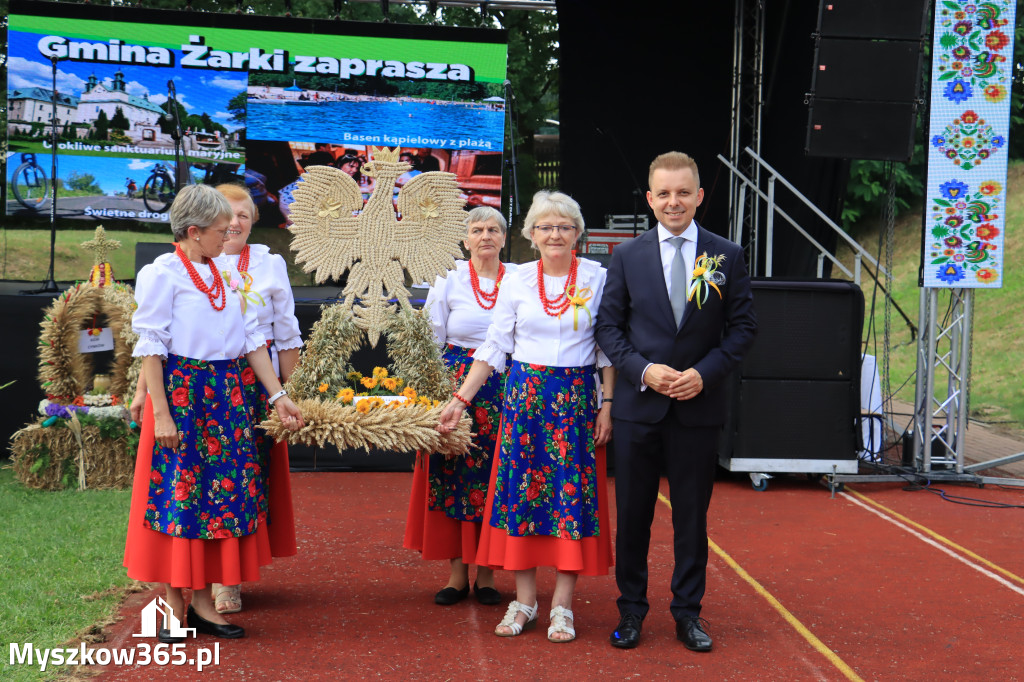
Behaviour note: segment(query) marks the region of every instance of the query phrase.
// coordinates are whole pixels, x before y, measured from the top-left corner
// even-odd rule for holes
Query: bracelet
[[[457,392],[453,392],[453,396],[462,403],[467,406],[467,407],[471,405],[471,402],[463,397],[456,391]]]
[[[613,402],[613,398],[603,398],[602,401],[604,403],[611,403]]]
[[[269,397],[268,401],[269,405],[273,406],[276,401],[282,397],[286,396],[288,392],[284,389],[281,389],[280,391]]]

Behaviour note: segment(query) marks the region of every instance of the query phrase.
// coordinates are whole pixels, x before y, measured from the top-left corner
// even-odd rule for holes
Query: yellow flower
[[[329,384],[327,383],[323,383],[319,385],[318,390],[320,393],[324,393],[328,390],[329,386]]]
[[[346,375],[347,380],[352,383],[357,383],[363,378],[361,373],[354,371]]]
[[[360,383],[366,388],[371,389],[375,388],[378,382],[378,379],[373,377],[363,377]]]
[[[418,403],[421,406],[429,409],[432,405],[431,406],[431,401],[428,397],[424,396],[419,398]]]
[[[390,377],[382,379],[381,383],[384,388],[390,392],[394,392],[397,388],[397,381],[394,377]]]
[[[414,400],[417,398],[417,394],[415,390],[412,386],[407,386],[402,392],[403,396],[410,400]]]
[[[351,403],[354,397],[354,392],[351,388],[346,388],[339,391],[337,395],[337,399],[341,402],[346,404]]]
[[[396,383],[396,389],[399,389],[403,387],[405,383],[404,381],[405,380],[400,377],[395,377]]]
[[[369,398],[366,402],[370,403],[371,407],[374,408],[384,405],[384,402],[382,398],[376,396]]]
[[[357,412],[364,414],[369,412],[372,406],[369,400],[362,400],[356,404],[356,408]]]
[[[374,377],[378,379],[382,379],[388,377],[388,373],[387,369],[380,367],[375,367],[372,373]]]

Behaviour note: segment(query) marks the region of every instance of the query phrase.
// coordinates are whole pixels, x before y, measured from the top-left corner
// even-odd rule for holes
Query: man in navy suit
[[[700,618],[708,558],[707,515],[715,473],[718,437],[727,413],[727,380],[755,339],[756,325],[750,282],[741,247],[702,228],[693,219],[703,197],[696,163],[686,154],[671,152],[659,156],[650,164],[648,200],[659,226],[614,248],[596,324],[596,341],[619,372],[613,404],[616,500],[617,504],[616,579],[620,594],[617,603],[621,619],[610,640],[615,647],[634,648],[639,642],[642,622],[650,607],[647,598],[647,555],[662,471],[668,478],[674,536],[671,614],[675,617],[677,638],[693,651],[709,651],[713,643]]]

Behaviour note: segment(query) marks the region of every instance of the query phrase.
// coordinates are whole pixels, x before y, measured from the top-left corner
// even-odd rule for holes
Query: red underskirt
[[[429,474],[429,461],[417,454],[403,543],[404,548],[420,551],[423,559],[435,560],[461,558],[465,564],[475,563],[477,548],[481,527],[479,522],[462,521],[450,518],[443,511],[428,510]]]
[[[154,443],[152,403],[147,396],[134,477],[127,536],[123,563],[130,578],[147,582],[169,583],[173,587],[200,589],[214,582],[230,585],[259,580],[259,568],[270,563],[275,550],[295,554],[294,519],[291,507],[289,478],[285,477],[281,484],[279,471],[282,466],[288,472],[287,456],[281,462],[271,464],[271,474],[281,491],[268,502],[280,506],[270,512],[281,516],[272,525],[278,525],[273,539],[267,524],[260,525],[255,533],[239,538],[204,540],[175,537],[147,528],[143,524],[148,497],[152,455]],[[288,497],[287,505],[280,500],[286,493]],[[288,542],[289,527],[291,538]]]
[[[607,575],[610,567],[614,564],[611,539],[611,526],[608,519],[608,510],[605,449],[602,445],[596,449],[598,520],[601,535],[574,540],[548,536],[509,536],[505,530],[491,526],[490,521],[500,452],[495,452],[485,508],[485,515],[475,563],[495,569],[515,571],[551,565],[561,572],[585,575]]]

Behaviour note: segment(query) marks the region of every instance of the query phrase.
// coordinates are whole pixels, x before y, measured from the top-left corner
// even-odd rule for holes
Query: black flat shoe
[[[642,621],[640,617],[632,613],[627,613],[622,615],[619,623],[616,628],[610,636],[610,641],[612,645],[618,648],[628,649],[635,648],[639,644],[642,625]]]
[[[245,637],[245,630],[240,626],[232,624],[217,624],[204,619],[197,614],[191,604],[190,604],[187,610],[187,626],[196,629],[197,633],[202,633],[228,639],[233,639]]]
[[[473,589],[476,599],[481,605],[496,605],[502,603],[502,598],[499,592],[494,587],[479,587],[474,581]]]
[[[470,590],[468,583],[463,589],[459,590],[452,587],[446,587],[436,594],[434,600],[437,605],[453,605],[467,598]]]
[[[171,636],[169,629],[162,628],[158,630],[157,637],[158,641],[162,643],[172,644],[184,642],[186,639],[185,637]]]
[[[689,649],[693,651],[706,652],[712,650],[712,638],[705,630],[701,622],[703,619],[696,617],[684,617],[676,622],[676,630],[677,638]]]

